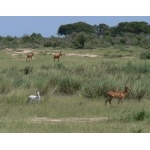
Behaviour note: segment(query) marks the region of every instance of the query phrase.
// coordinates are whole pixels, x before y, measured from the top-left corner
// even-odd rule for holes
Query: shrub
[[[141,133],[143,130],[143,128],[135,128],[137,129],[133,129],[132,132],[135,133]]]
[[[141,53],[140,56],[141,59],[150,59],[150,52],[143,52],[145,53]]]
[[[14,103],[14,105],[19,104],[24,104],[27,99],[26,97],[22,96],[18,96],[14,94],[15,95],[8,96],[3,99],[7,104],[9,104],[13,105]]]
[[[0,84],[1,82],[0,87],[0,93],[9,93],[13,88],[12,89],[12,84],[8,79],[4,78],[2,79],[0,79]]]
[[[134,120],[139,121],[143,121],[145,117],[145,113],[146,114],[144,110],[141,111],[133,115]]]
[[[143,110],[139,112],[134,112],[130,114],[125,115],[127,114],[124,114],[122,117],[121,115],[120,121],[126,122],[135,121],[143,121],[146,116],[146,114],[145,110]]]
[[[85,85],[82,89],[82,96],[83,96],[87,98],[95,98],[99,96],[100,96],[100,86],[98,82],[87,82],[89,83]]]
[[[82,96],[86,98],[95,98],[103,96],[106,96],[106,94],[109,89],[109,85],[104,83],[106,81],[102,82],[98,81],[94,80],[96,81],[92,80],[94,81],[89,81],[87,84],[83,85],[82,90]]]
[[[126,64],[127,65],[122,68],[123,70],[124,71],[128,73],[146,73],[150,72],[150,65],[147,63],[142,64],[134,63],[130,61]]]
[[[76,69],[74,69],[76,74],[83,74],[85,70],[85,67],[83,65],[79,65],[74,68]]]
[[[61,70],[62,69],[66,70],[66,66],[62,63],[61,63],[57,62],[59,63],[55,63],[49,67],[52,69],[56,69]]]
[[[52,45],[53,44],[49,41],[45,42],[44,43],[44,47],[51,47]]]
[[[78,79],[69,77],[67,76],[62,76],[64,77],[60,77],[59,82],[59,90],[61,93],[68,94],[72,94],[78,91],[80,87],[80,81]]]
[[[87,38],[85,35],[86,34],[80,33],[79,33],[76,38],[74,42],[74,44],[75,48],[79,49],[82,48],[80,49],[84,48],[85,42]]]
[[[24,74],[28,74],[32,72],[33,68],[29,66],[26,66],[23,68]]]

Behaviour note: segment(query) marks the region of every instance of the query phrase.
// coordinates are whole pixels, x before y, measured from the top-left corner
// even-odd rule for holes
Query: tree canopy
[[[58,30],[58,34],[61,35],[69,35],[69,34],[82,32],[87,33],[95,33],[99,36],[106,35],[111,35],[115,36],[116,35],[120,35],[126,33],[130,33],[139,34],[141,33],[150,34],[150,25],[146,22],[142,21],[142,22],[133,21],[135,22],[122,22],[118,24],[119,25],[113,27],[109,27],[109,26],[103,23],[98,25],[93,25],[93,26],[83,22],[79,22],[71,24],[61,25]]]
[[[119,33],[124,32],[128,32],[136,34],[145,33],[146,34],[150,34],[150,24],[149,26],[147,22],[122,22],[118,24],[117,28],[117,32]]]
[[[82,32],[89,33],[94,33],[93,26],[90,25],[86,23],[82,22],[77,22],[77,23],[62,25],[60,26],[58,30],[58,34],[61,35],[67,35],[75,32],[76,33]]]

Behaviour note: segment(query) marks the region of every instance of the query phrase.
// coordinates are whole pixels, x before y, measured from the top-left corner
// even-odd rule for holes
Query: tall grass
[[[115,60],[111,61],[107,60],[103,60],[98,63],[90,64],[80,64],[70,65],[59,63],[48,65],[43,65],[34,67],[26,66],[22,68],[12,67],[1,70],[0,81],[1,82],[0,87],[0,93],[8,93],[18,88],[28,89],[28,90],[32,89],[42,91],[42,94],[46,94],[53,91],[55,89],[53,93],[72,94],[79,93],[85,97],[93,98],[106,96],[106,92],[110,90],[124,90],[124,86],[129,86],[129,93],[127,97],[131,99],[140,100],[144,98],[148,98],[150,96],[149,91],[150,91],[149,84],[149,80],[150,66],[148,62],[136,62],[126,61],[125,63],[119,62]]]
[[[0,76],[0,123],[1,121],[0,132],[149,132],[150,130],[148,126],[150,112],[149,105],[150,89],[149,84],[150,80],[149,76],[150,70],[150,65],[149,60],[116,58],[92,58],[82,57],[84,58],[76,57],[62,57],[61,62],[53,62],[53,59],[46,55],[37,55],[35,59],[32,62],[28,63],[24,61],[12,59],[7,55],[3,55],[3,59],[0,59],[1,63]],[[116,90],[123,91],[125,86],[129,86],[129,92],[126,98],[128,100],[119,107],[113,106],[104,107],[104,103],[106,94],[108,90]],[[51,123],[47,122],[41,123],[36,123],[31,121],[34,117],[62,118],[79,117],[88,118],[106,117],[109,119],[96,122],[75,122]],[[41,98],[42,102],[38,105],[31,104],[30,106],[25,102],[30,94],[34,94],[38,89],[41,93]],[[10,58],[5,60],[5,57]],[[9,59],[11,63],[9,65]]]

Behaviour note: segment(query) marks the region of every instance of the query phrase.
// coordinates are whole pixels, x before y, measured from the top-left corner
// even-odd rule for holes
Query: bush
[[[83,85],[82,90],[82,96],[86,98],[95,98],[99,97],[106,96],[107,91],[110,89],[109,85],[107,84],[104,83],[106,82],[95,81],[97,80],[93,81],[95,80],[91,81],[87,82],[89,83]]]
[[[80,49],[84,48],[85,43],[86,39],[86,38],[85,34],[81,33],[79,33],[76,38],[74,42],[74,44],[75,48],[79,49],[82,48]]]
[[[33,68],[29,66],[25,66],[23,69],[25,75],[26,73],[26,75],[32,72]]]
[[[145,113],[146,114],[144,110],[141,111],[133,115],[134,120],[139,121],[143,121],[145,117]]]
[[[8,93],[13,89],[12,84],[8,79],[5,78],[1,79],[0,77],[0,84],[1,82],[0,87],[0,93]]]
[[[62,69],[66,69],[66,66],[62,63],[58,63],[60,62],[54,64],[50,67],[53,69],[56,69],[61,70]]]
[[[64,77],[60,77],[59,82],[59,92],[66,94],[72,94],[78,91],[80,87],[80,81],[78,79],[69,77],[67,76],[62,76]]]
[[[27,97],[22,96],[18,96],[14,94],[15,95],[8,96],[3,99],[5,102],[5,103],[13,105],[19,104],[17,105],[21,104],[25,104],[25,102],[27,99]]]
[[[141,53],[140,56],[141,59],[150,59],[150,52],[143,52],[145,53]]]
[[[48,42],[44,42],[44,47],[51,47],[52,46],[51,42],[47,41]]]
[[[125,113],[122,117],[121,115],[120,121],[126,122],[135,121],[143,121],[146,116],[146,114],[145,110],[144,110],[137,112],[133,112],[132,114],[128,114],[126,116]]]
[[[125,68],[122,68],[125,72],[130,73],[149,73],[150,71],[150,65],[148,63],[140,64],[140,65],[136,63],[134,63],[130,61],[126,64],[127,65],[123,67]]]

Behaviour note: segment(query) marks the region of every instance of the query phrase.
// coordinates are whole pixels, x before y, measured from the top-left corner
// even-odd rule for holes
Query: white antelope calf
[[[54,62],[56,58],[57,60],[58,58],[58,62],[61,55],[62,57],[62,53],[61,52],[58,54],[54,54]]]
[[[106,103],[109,102],[111,104],[112,99],[114,98],[118,98],[119,100],[117,106],[121,101],[122,103],[122,101],[126,96],[128,92],[129,88],[127,87],[126,86],[123,92],[121,91],[111,91],[107,92],[108,98],[105,102],[105,105],[106,107]]]
[[[40,101],[40,92],[37,92],[37,95],[30,95],[28,99],[29,104],[32,102],[36,102],[38,104]]]

